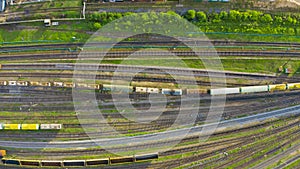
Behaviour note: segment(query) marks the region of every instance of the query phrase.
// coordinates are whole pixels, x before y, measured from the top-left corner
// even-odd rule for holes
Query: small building
[[[44,24],[46,27],[50,27],[51,25],[51,20],[49,19],[44,19]]]

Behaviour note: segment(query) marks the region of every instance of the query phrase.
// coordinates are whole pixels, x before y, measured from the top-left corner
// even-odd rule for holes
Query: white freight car
[[[28,82],[26,81],[17,81],[17,85],[20,86],[28,86]]]
[[[147,93],[159,93],[159,89],[157,88],[147,88]]]
[[[64,83],[62,82],[53,82],[53,86],[58,87],[63,87],[64,85]]]
[[[223,95],[232,94],[236,94],[240,93],[240,88],[220,88],[218,89],[211,89],[210,91],[210,95]]]
[[[41,124],[40,127],[41,130],[58,130],[62,128],[62,124]]]
[[[145,87],[136,87],[135,90],[136,92],[141,93],[146,93],[147,92],[147,88]]]
[[[265,86],[253,86],[245,87],[241,87],[241,93],[247,93],[262,92],[268,92],[268,85],[263,85]]]
[[[17,85],[17,81],[8,81],[8,85],[11,86],[16,86]]]

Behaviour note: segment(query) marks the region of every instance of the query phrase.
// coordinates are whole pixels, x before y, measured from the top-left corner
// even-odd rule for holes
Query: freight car
[[[135,92],[140,93],[147,93],[147,88],[145,87],[136,87],[135,90]]]
[[[240,88],[221,88],[219,89],[211,89],[210,92],[211,95],[223,95],[232,94],[236,94],[240,93]]]
[[[5,130],[20,130],[21,128],[21,124],[3,124],[2,126],[4,127],[1,127]]]
[[[51,82],[39,82],[38,85],[39,86],[49,87],[53,85],[52,84]]]
[[[24,130],[39,130],[40,128],[39,124],[21,124],[21,129]]]
[[[157,88],[147,88],[147,93],[151,93],[155,94],[159,93],[159,89]]]
[[[133,86],[117,85],[113,85],[103,84],[101,88],[101,92],[106,93],[106,92],[115,93],[132,93],[134,91],[134,87]]]
[[[159,88],[155,88],[141,87],[135,87],[135,92],[140,93],[151,93],[155,94],[156,92],[156,94],[160,93],[160,89]]]
[[[277,84],[275,85],[268,85],[268,90],[271,91],[276,91],[281,90],[279,91],[285,90],[289,89],[288,88],[287,84]]]
[[[17,85],[17,81],[8,81],[8,86],[16,86]]]
[[[41,130],[58,130],[62,129],[62,124],[41,124],[40,127]]]
[[[296,89],[300,89],[300,83],[289,83],[291,84],[287,84],[287,89],[290,90]]]
[[[7,85],[7,81],[0,81],[0,85],[2,86],[6,86]]]
[[[253,86],[241,87],[240,90],[241,93],[248,93],[263,92],[268,92],[269,90],[269,89],[268,85],[263,85],[265,86]]]
[[[64,87],[64,83],[62,82],[53,82],[53,86],[56,87]]]
[[[178,96],[182,95],[182,89],[161,89],[161,94],[168,95]]]
[[[208,92],[208,90],[206,89],[186,89],[186,93],[187,95],[202,94],[207,94]]]

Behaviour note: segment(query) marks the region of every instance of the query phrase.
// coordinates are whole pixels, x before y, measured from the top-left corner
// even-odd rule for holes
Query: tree
[[[289,24],[296,24],[297,22],[297,20],[296,19],[291,17],[292,16],[288,16],[287,19],[286,19]]]
[[[243,20],[244,22],[249,20],[249,14],[246,10],[246,12],[243,12],[241,18],[242,22]]]
[[[271,15],[269,14],[264,14],[261,18],[260,20],[265,23],[272,23],[273,21],[273,19]]]
[[[101,28],[101,24],[97,22],[96,21],[93,25],[93,29],[96,30],[100,29]]]
[[[250,21],[257,22],[259,19],[262,13],[257,11],[251,10],[246,11],[249,13],[249,17]]]
[[[201,11],[199,11],[196,13],[196,17],[199,22],[206,22],[207,21],[207,17],[205,13]]]
[[[219,15],[219,18],[222,20],[227,20],[228,16],[228,13],[225,11],[221,11]]]
[[[274,17],[274,22],[277,24],[282,24],[282,20],[283,22],[282,17],[278,16],[277,16]]]
[[[185,15],[185,18],[191,21],[192,20],[194,20],[196,16],[196,14],[195,10],[188,10]]]
[[[233,21],[237,21],[240,17],[241,19],[240,15],[240,12],[235,10],[230,10],[229,17],[230,20]]]
[[[166,14],[178,17],[182,17],[180,15],[173,11],[168,11]]]

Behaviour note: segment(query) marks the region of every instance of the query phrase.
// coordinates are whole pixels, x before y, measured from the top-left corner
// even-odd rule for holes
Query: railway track
[[[137,124],[133,122],[118,122],[117,124],[113,122],[109,123],[110,125],[115,127],[120,133],[127,134],[129,127],[132,132],[139,132],[156,130],[160,130],[164,128],[169,127],[173,124],[176,117],[176,112],[169,111],[164,113],[155,123],[145,124]],[[231,118],[246,114],[248,115],[251,114],[256,113],[259,111],[264,111],[264,109],[273,107],[278,108],[278,106],[288,106],[286,102],[296,102],[300,99],[297,97],[295,98],[291,98],[284,102],[279,101],[275,102],[266,103],[262,105],[255,105],[247,107],[241,106],[240,107],[232,105],[225,108],[225,112],[226,116],[230,116]],[[26,135],[22,135],[6,134],[4,133],[0,135],[3,138],[34,138],[38,139],[55,138],[72,138],[81,139],[88,138],[85,133],[80,133],[66,134],[62,133],[60,134],[48,133],[44,135],[36,134],[30,134],[26,133]],[[117,113],[103,113],[102,115],[106,118],[122,118],[124,117]],[[75,120],[78,118],[75,116],[70,116],[61,115],[53,117],[57,120],[67,119],[71,120]],[[68,124],[64,124],[64,128],[81,128],[80,124],[74,124],[70,123]],[[22,119],[19,117],[10,117],[4,116],[0,118],[3,120],[12,120]],[[44,119],[48,120],[53,118],[51,117],[32,117],[28,116],[27,118],[34,119],[38,119],[42,120]],[[198,113],[202,113],[201,117],[206,117],[207,114],[205,113],[209,109],[203,108],[204,109]],[[197,118],[196,122],[202,122],[206,119]],[[92,127],[97,124],[85,124],[86,127]],[[98,133],[89,133],[96,137],[100,134]],[[93,118],[91,115],[85,118]],[[105,135],[104,131],[101,135]],[[243,114],[239,113],[243,111]],[[183,109],[183,114],[185,111]],[[187,111],[188,115],[190,113]],[[126,127],[126,129],[123,128]]]
[[[275,133],[275,134],[286,130],[293,126],[297,126],[297,121],[296,123],[290,124],[289,125],[274,129],[265,133],[259,134],[261,135],[254,134],[245,138],[245,141],[237,142],[237,144],[235,144],[227,146],[227,143],[225,148],[221,148],[194,156],[185,157],[182,159],[177,159],[175,160],[180,160],[180,162],[173,160],[169,160],[161,162],[155,162],[151,164],[151,168],[158,168],[170,166],[174,167],[189,163],[191,162],[200,160],[211,156],[216,155],[217,152],[225,152],[225,151],[237,148],[245,144],[249,144],[254,141],[258,138],[266,137],[270,136]],[[203,145],[199,145],[200,146],[195,146],[191,149],[187,147],[181,147],[175,150],[170,150],[171,154],[165,154],[167,155],[180,154],[186,150],[188,152],[195,151],[199,150],[199,148],[203,147]],[[118,168],[118,169],[126,167],[135,168],[144,168],[148,166],[150,164],[146,163],[138,163],[136,164],[131,164],[124,166],[104,166],[104,168]],[[93,153],[98,152],[100,153],[104,150],[100,149],[94,149],[92,150],[79,150],[79,152],[76,152],[76,150],[71,151],[69,155],[76,155]],[[216,142],[218,143],[214,143],[206,145],[204,143],[204,146],[207,146],[206,148],[213,147],[222,144],[222,142]],[[226,135],[230,133],[237,133],[235,132],[240,131],[243,129],[239,129],[230,131],[222,132],[221,135]],[[29,155],[33,153],[32,152],[26,151],[22,151]],[[51,153],[53,154],[56,152],[60,153],[60,151],[55,151],[56,150],[47,153]],[[19,152],[12,150],[12,152],[18,153],[22,154]],[[266,124],[261,124],[258,126],[263,126],[268,123],[264,123]],[[128,151],[128,148],[125,148],[124,151]],[[198,139],[198,135],[197,137],[196,135],[195,140]],[[122,146],[121,148],[116,148],[122,150],[123,150]],[[182,140],[186,142],[186,139]],[[164,156],[161,153],[160,156]],[[253,126],[249,127],[253,128]],[[162,143],[158,143],[156,144],[160,144]],[[48,152],[44,152],[42,153],[46,153]],[[250,128],[245,128],[247,129],[246,130]],[[259,136],[262,135],[262,137]],[[68,153],[68,151],[65,152]],[[223,143],[224,144],[227,142]]]
[[[237,166],[238,169],[242,169],[256,162],[257,161],[258,161],[263,158],[264,158],[264,155],[265,155],[269,156],[273,154],[277,151],[284,148],[285,147],[289,146],[288,145],[293,143],[300,139],[299,133],[300,133],[299,129],[298,131],[296,131],[290,134],[290,138],[289,136],[288,139],[284,142],[279,145],[279,146],[272,149],[267,152],[263,155],[257,157],[252,159],[249,161],[241,165]],[[274,144],[277,144],[279,142],[283,142],[281,141],[284,140],[284,137],[280,137],[282,138],[278,138],[278,142],[276,142],[275,140]],[[270,144],[268,145],[273,145],[271,144]],[[263,150],[264,149],[260,150],[263,151]]]
[[[257,140],[257,138],[263,138],[268,137],[277,133],[282,132],[289,129],[289,127],[297,125],[297,123],[295,124],[289,125],[273,130],[257,135],[257,134],[250,136],[252,137],[247,137],[243,142],[228,146],[224,148],[219,148],[215,150],[209,152],[197,154],[195,154],[192,156],[180,158],[176,158],[175,160],[167,160],[167,161],[151,163],[151,165],[147,164],[148,163],[142,164],[138,164],[130,165],[129,167],[134,169],[151,167],[156,169],[161,168],[173,168],[181,166],[185,164],[189,164],[189,163],[205,159],[206,158],[213,156],[221,152],[226,152],[226,151],[235,149],[247,144],[251,144],[253,142]],[[108,167],[103,167],[109,169],[113,168],[120,169],[124,169],[129,166],[106,166]],[[173,151],[174,150],[170,150],[174,152],[172,154],[181,154],[181,149]],[[164,154],[160,153],[160,156],[164,156]],[[171,154],[167,154],[170,155],[172,155]],[[198,150],[200,149],[195,149]]]
[[[297,48],[295,47],[300,47],[300,43],[278,42],[249,42],[235,41],[221,40],[201,41],[197,40],[196,45],[204,45],[202,44],[210,43],[216,46],[246,46],[253,45],[262,47],[266,46],[275,47],[291,47]],[[14,49],[34,48],[35,49],[43,48],[47,48],[68,47],[66,48],[74,47],[78,47],[76,46],[83,47],[84,45],[93,46],[110,46],[115,44],[116,43],[102,42],[89,42],[87,43],[67,43],[45,44],[39,44],[29,45],[31,44],[24,46],[25,45],[11,46],[3,46],[0,48],[1,50]],[[177,41],[163,40],[158,41],[151,40],[147,41],[139,40],[141,41],[123,41],[116,44],[115,46],[118,47],[144,45],[149,45],[168,46],[173,47],[180,46],[184,46],[183,42]],[[184,40],[184,42],[193,42],[195,41]],[[44,10],[48,11],[46,10],[48,9],[43,9]],[[78,7],[74,7],[74,9],[76,8]]]
[[[179,152],[184,153],[182,152],[187,152],[199,149],[200,148],[205,148],[211,147],[225,143],[231,142],[234,141],[243,141],[247,140],[250,136],[244,136],[244,137],[228,139],[229,140],[223,140],[214,142],[207,144],[208,143],[202,144],[201,143],[196,147],[194,146],[177,148],[175,149],[160,153],[161,156],[166,156],[173,155]],[[35,152],[23,150],[20,152],[20,156],[23,153],[27,155],[47,155],[51,156],[62,155],[65,153],[68,155],[88,154],[97,153],[102,153],[105,151],[104,150],[100,148],[101,149],[94,149],[78,150],[58,151],[59,150],[48,152],[47,151],[41,152]],[[243,132],[268,126],[271,125],[271,121],[266,123],[260,124],[237,129],[235,130],[231,130],[223,132],[214,133],[211,137],[217,137],[224,136],[238,132]],[[199,140],[198,136],[192,136],[182,139],[181,143],[184,143]],[[163,145],[169,142],[169,141],[165,142],[160,142],[154,143],[158,145]],[[18,150],[10,150],[13,152],[18,153]],[[293,124],[288,126],[297,125],[293,123]],[[134,149],[134,146],[130,147]],[[254,136],[256,135],[251,135]],[[148,145],[143,145],[146,146]]]
[[[255,145],[255,144],[245,149],[243,149],[226,157],[224,157],[220,159],[213,160],[208,163],[204,165],[199,165],[196,167],[204,167],[214,163],[214,168],[218,168],[219,169],[228,167],[248,158],[254,155],[254,153],[258,153],[258,152],[262,151],[268,147],[275,144],[282,143],[279,147],[279,149],[284,146],[288,143],[290,143],[295,140],[295,135],[297,139],[298,138],[300,137],[299,135],[299,131],[293,131],[295,132],[288,133],[288,135],[281,136],[277,137],[277,139],[265,142],[263,144]],[[263,158],[265,154],[262,155],[254,158],[245,163],[239,165],[234,168],[242,169],[250,165],[256,161],[259,160]],[[270,155],[272,151],[276,151],[276,148],[278,151],[278,146],[270,151],[266,153],[266,155]],[[290,140],[290,139],[289,136],[293,137],[294,138]],[[288,138],[289,141],[284,140]]]
[[[159,162],[157,167],[154,167],[157,165],[151,166],[154,168],[160,168],[164,166],[167,167],[167,166],[171,166],[171,168],[180,166],[184,164],[190,163],[195,161],[199,161],[199,159],[203,159],[207,157],[215,155],[216,152],[225,152],[229,150],[243,146],[249,144],[253,142],[258,138],[262,139],[263,138],[270,137],[270,136],[278,133],[290,129],[286,127],[284,127],[279,130],[271,131],[267,132],[257,135],[252,135],[252,136],[247,138],[245,141],[241,142],[241,143],[226,147],[227,148],[222,148],[212,152],[201,154],[203,155],[197,155],[186,158],[173,160],[163,163],[159,164]],[[291,124],[293,125],[287,125],[290,127],[296,124]],[[285,138],[289,137],[289,135],[286,135]]]
[[[261,56],[266,57],[300,57],[300,52],[287,52],[289,51],[284,52],[280,51],[281,52],[275,51],[222,51],[214,52],[204,51],[199,53],[200,56],[209,56],[206,59],[210,57],[214,60],[216,56],[221,56],[226,57],[226,56],[253,57]],[[72,53],[56,54],[50,54],[28,55],[22,55],[0,56],[0,60],[9,60],[32,59],[77,59],[79,54],[77,51]],[[100,52],[95,53],[90,52],[88,53],[84,53],[84,58],[82,54],[80,59],[99,59],[100,56],[104,56],[104,60],[106,57],[107,59],[112,58],[121,60],[135,53],[137,51],[118,51]],[[170,52],[174,55],[178,57],[182,57],[183,60],[185,56],[186,57],[198,57],[194,52],[190,51],[181,51],[177,50],[175,51],[164,51],[166,52],[158,51],[148,51],[138,52],[138,54],[135,58],[141,57],[145,58],[146,57],[156,57],[154,56],[161,57],[166,56],[170,57]],[[4,52],[6,51],[2,51],[2,53]]]
[[[159,82],[164,83],[185,84],[196,85],[194,84],[202,85],[206,86],[204,85],[210,86],[211,82],[204,81],[200,80],[182,80],[178,79],[176,80],[172,78],[149,77],[141,76],[134,76],[132,79],[132,76],[124,75],[125,76],[119,75],[115,75],[95,74],[84,74],[80,73],[82,74],[76,74],[76,78],[94,80],[92,79],[101,80],[118,80],[142,82]],[[8,73],[4,72],[0,72],[0,77],[16,77],[21,78],[19,77],[26,78],[56,78],[66,78],[73,79],[75,74],[71,73],[40,73],[14,72]],[[214,86],[224,86],[225,84],[221,82],[213,82]],[[241,84],[233,83],[227,83],[228,86],[238,86]]]
[[[162,75],[170,74],[186,76],[207,77],[212,76],[217,77],[221,77],[225,76],[229,78],[253,78],[257,79],[258,78],[262,79],[269,78],[276,78],[275,75],[264,74],[252,73],[230,72],[231,71],[206,70],[187,68],[173,68],[169,67],[149,66],[122,65],[108,64],[66,64],[52,63],[54,64],[48,63],[42,63],[40,64],[2,64],[2,70],[60,70],[68,70],[72,71],[76,69],[78,71],[97,71],[108,72],[133,73],[138,72],[150,74],[164,74]]]

